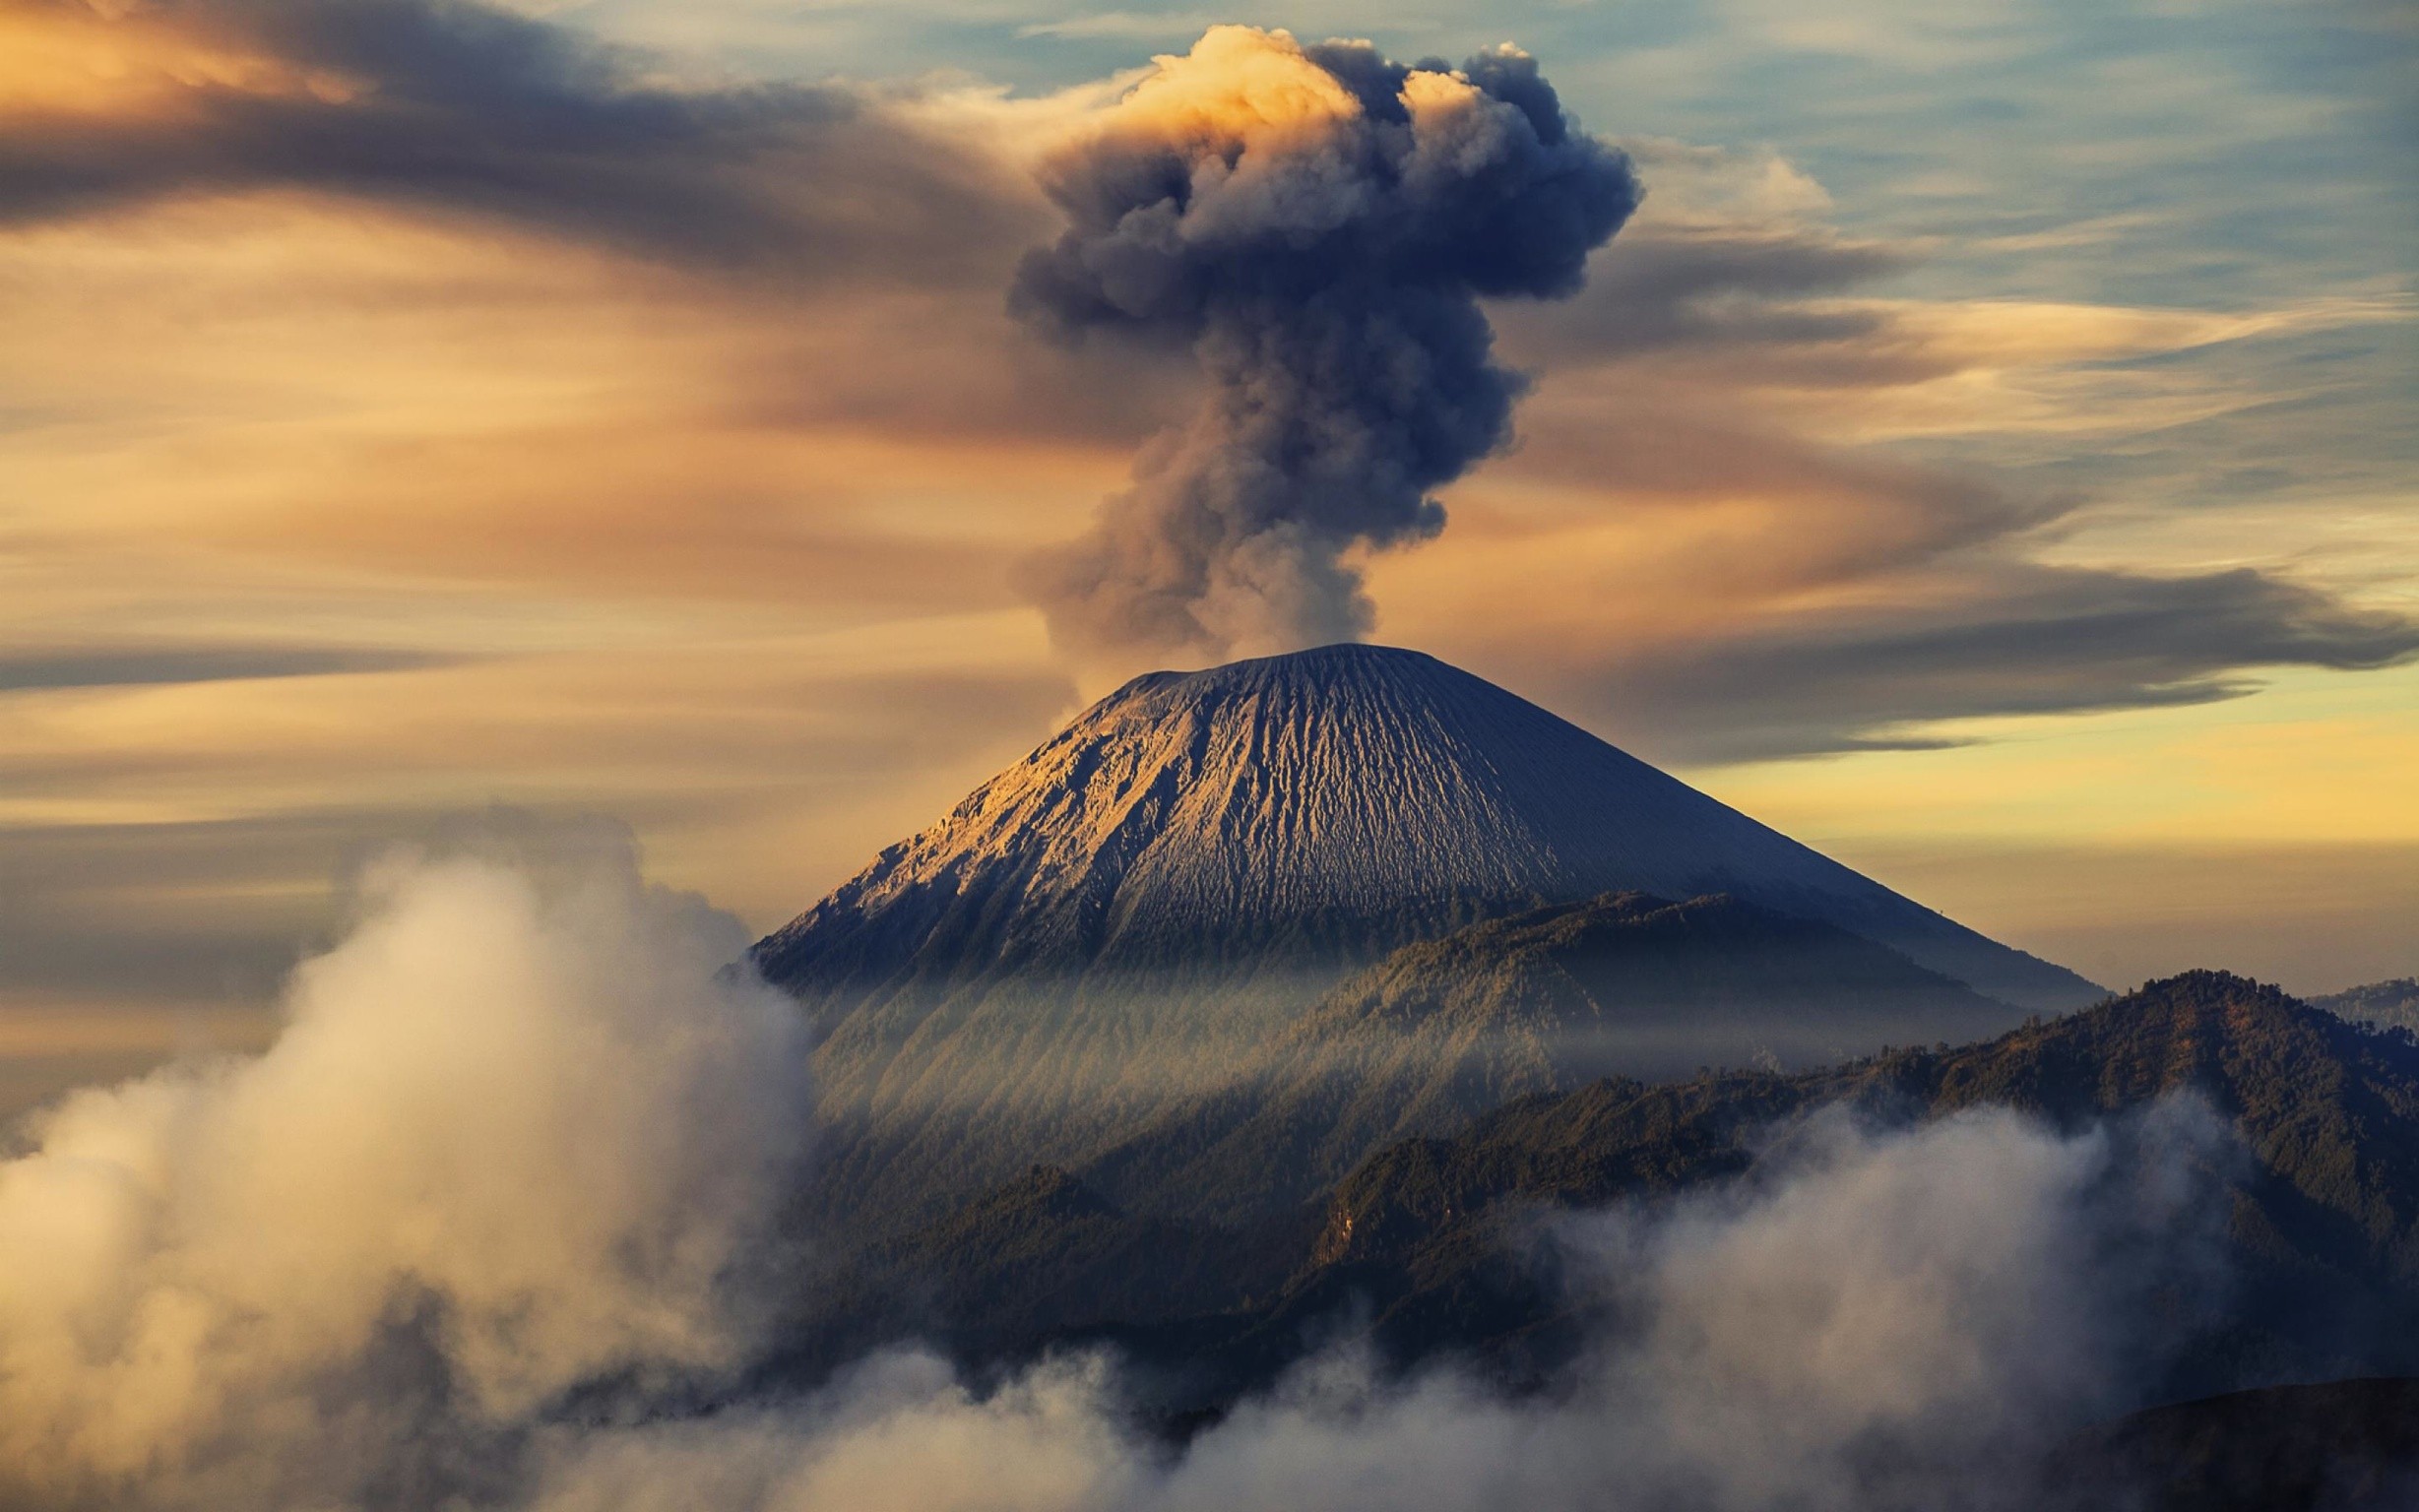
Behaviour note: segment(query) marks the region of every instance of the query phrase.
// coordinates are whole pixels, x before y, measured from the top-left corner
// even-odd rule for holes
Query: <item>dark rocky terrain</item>
[[[2052,1471],[2057,1512],[2406,1512],[2419,1505],[2419,1378],[2371,1378],[2260,1388],[2144,1410],[2086,1434],[2065,1449]]]

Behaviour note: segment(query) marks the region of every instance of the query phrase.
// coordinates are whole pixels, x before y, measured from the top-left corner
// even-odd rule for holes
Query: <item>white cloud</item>
[[[2117,1402],[2145,1352],[2128,1323],[2151,1285],[2184,1309],[2216,1293],[2206,1185],[2226,1151],[2224,1131],[2199,1103],[2177,1102],[2131,1127],[2063,1138],[2004,1110],[1978,1111],[1912,1134],[1874,1134],[1843,1118],[1820,1118],[1771,1158],[1768,1178],[1659,1212],[1624,1209],[1565,1226],[1560,1243],[1614,1305],[1597,1354],[1567,1396],[1515,1402],[1451,1369],[1391,1385],[1351,1351],[1321,1356],[1178,1452],[1132,1434],[1114,1380],[1098,1360],[1054,1360],[978,1398],[927,1355],[888,1355],[804,1405],[617,1434],[557,1437],[540,1504],[546,1512],[637,1512],[697,1503],[761,1512],[832,1507],[1058,1512],[1201,1512],[1238,1507],[1391,1512],[1516,1506],[1541,1509],[1974,1509],[2021,1506],[2035,1451]]]
[[[747,1315],[729,1284],[733,1264],[756,1253],[809,1133],[805,1032],[794,1004],[744,974],[725,974],[745,936],[696,899],[643,886],[628,858],[602,855],[544,878],[494,858],[398,855],[370,875],[362,917],[346,942],[296,972],[280,1037],[264,1055],[174,1067],[121,1087],[79,1093],[32,1126],[31,1150],[0,1168],[0,1501],[97,1494],[114,1505],[279,1504],[339,1495],[422,1438],[433,1403],[472,1431],[512,1420],[567,1386],[620,1369],[682,1370],[731,1360]]]

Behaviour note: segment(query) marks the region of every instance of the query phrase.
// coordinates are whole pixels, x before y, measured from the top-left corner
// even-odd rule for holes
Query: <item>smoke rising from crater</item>
[[[1625,157],[1574,129],[1532,58],[1506,47],[1463,63],[1394,64],[1364,41],[1302,45],[1286,32],[1218,26],[1182,57],[1171,57],[1043,169],[1044,186],[1070,222],[1056,244],[1027,255],[1012,290],[1011,307],[1033,326],[1066,338],[1097,331],[1190,351],[1207,386],[1196,412],[1144,449],[1130,488],[1107,501],[1088,535],[1030,563],[1025,580],[1062,647],[1085,658],[1141,649],[1210,655],[1274,652],[1361,636],[1373,622],[1351,553],[1427,538],[1444,524],[1433,490],[1505,443],[1522,378],[1495,361],[1482,296],[1564,297],[1580,287],[1587,258],[1634,210],[1640,190]]]

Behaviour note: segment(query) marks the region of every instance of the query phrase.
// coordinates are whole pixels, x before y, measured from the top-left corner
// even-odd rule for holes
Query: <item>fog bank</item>
[[[646,886],[626,852],[542,871],[495,854],[400,854],[373,869],[351,933],[294,975],[282,1035],[263,1055],[189,1065],[72,1098],[32,1124],[0,1180],[0,1503],[17,1507],[452,1507],[592,1512],[984,1509],[1022,1512],[1531,1507],[1737,1511],[2022,1507],[2039,1449],[2133,1401],[2167,1347],[2223,1300],[2219,1186],[2238,1155],[2220,1121],[2192,1100],[2070,1136],[1990,1109],[1910,1131],[1875,1128],[1835,1111],[1774,1136],[1751,1177],[1664,1204],[1539,1220],[1536,1258],[1561,1266],[1595,1329],[1584,1362],[1552,1394],[1510,1399],[1451,1362],[1390,1379],[1344,1339],[1181,1446],[1144,1432],[1111,1354],[1062,1355],[981,1391],[915,1348],[876,1354],[809,1393],[736,1395],[739,1372],[766,1347],[802,1238],[776,1226],[812,1144],[806,1035],[794,1005],[736,968],[744,935],[699,901]]]

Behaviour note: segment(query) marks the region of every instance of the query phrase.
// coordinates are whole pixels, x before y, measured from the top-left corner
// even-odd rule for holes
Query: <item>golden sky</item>
[[[51,1073],[248,1035],[281,971],[335,918],[338,880],[375,846],[496,804],[631,825],[660,876],[771,927],[1156,655],[1069,661],[1017,587],[1016,564],[1078,534],[1198,384],[1180,354],[1040,340],[1004,303],[1019,256],[1056,231],[1034,172],[1202,21],[1176,13],[620,4],[520,12],[253,0],[0,0],[0,1100]],[[2319,991],[2419,969],[2419,473],[2409,443],[2413,359],[2406,26],[2353,4],[2280,54],[2227,7],[2186,8],[2159,40],[2118,40],[2107,7],[1851,8],[1814,32],[1783,8],[1712,5],[1496,14],[1328,8],[1236,19],[1369,35],[1405,57],[1521,37],[1580,119],[1628,151],[1647,195],[1572,301],[1493,306],[1502,357],[1533,376],[1512,446],[1445,489],[1443,534],[1361,560],[1380,641],[1421,647],[1497,680],[1969,923],[2116,985],[2188,965],[2229,966]]]

